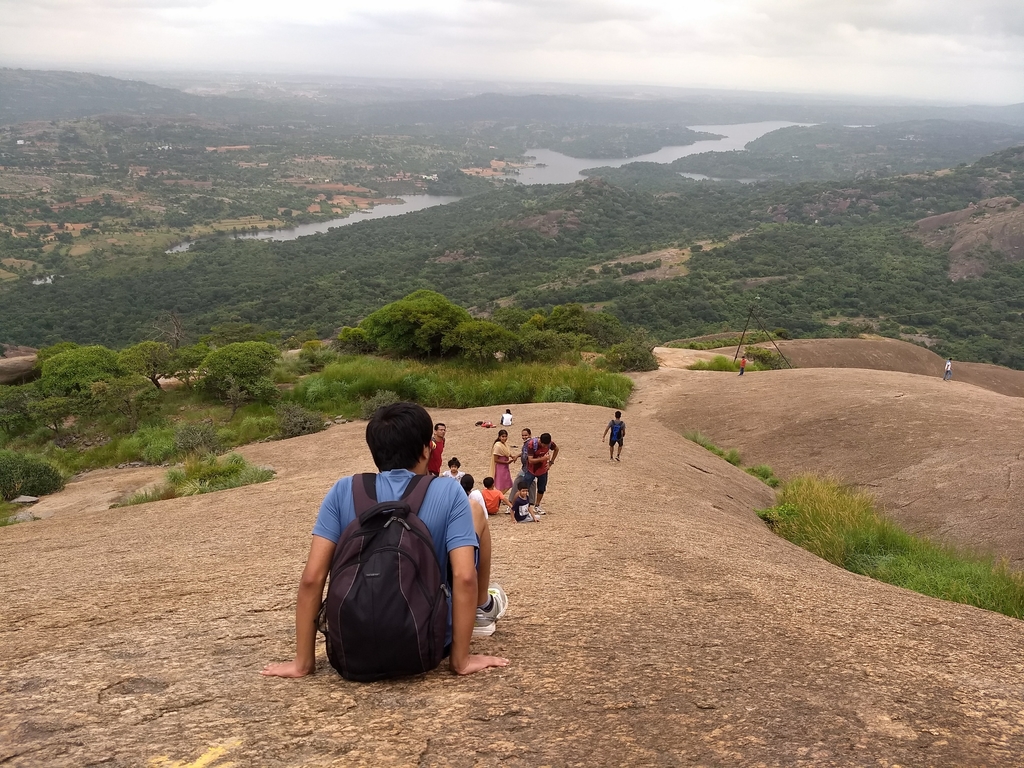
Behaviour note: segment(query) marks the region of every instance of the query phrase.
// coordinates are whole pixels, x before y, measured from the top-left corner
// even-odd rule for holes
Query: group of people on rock
[[[557,458],[559,448],[548,432],[534,438],[531,429],[524,427],[521,431],[522,445],[516,446],[510,445],[508,428],[514,423],[511,409],[506,409],[499,420],[502,427],[498,432],[490,453],[489,474],[483,479],[483,490],[474,490],[475,478],[461,470],[461,461],[455,456],[447,461],[448,471],[441,473],[447,428],[443,423],[435,424],[430,446],[431,452],[427,470],[434,475],[459,481],[471,499],[481,505],[487,515],[498,514],[504,506],[516,523],[540,521],[540,515],[546,514],[542,504],[547,488],[549,470]],[[519,462],[518,472],[513,480],[512,468]],[[479,422],[478,426],[488,426],[491,422]]]
[[[521,429],[522,446],[508,446],[508,427],[512,426],[511,409],[500,417],[501,428],[491,450],[491,472],[479,490],[454,456],[441,474],[447,425],[435,423],[421,406],[405,402],[381,407],[366,425],[366,441],[379,473],[347,476],[338,480],[324,498],[312,532],[312,542],[299,585],[295,616],[295,655],[291,661],[266,665],[263,676],[302,677],[316,671],[316,631],[325,633],[328,659],[338,672],[350,680],[367,681],[427,672],[448,658],[451,672],[462,675],[509,664],[506,658],[470,653],[471,638],[491,635],[510,605],[505,591],[491,580],[492,545],[488,517],[506,507],[516,523],[539,520],[550,471],[560,451],[547,431],[536,438],[528,428]],[[601,438],[609,436],[610,460],[620,459],[625,427],[618,411]],[[510,469],[520,463],[514,482]]]

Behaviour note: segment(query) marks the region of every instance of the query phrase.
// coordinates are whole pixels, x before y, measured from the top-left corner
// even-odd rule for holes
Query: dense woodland
[[[768,322],[795,335],[831,335],[871,329],[891,333],[922,333],[936,338],[939,350],[959,357],[1024,365],[1015,349],[1023,339],[1018,297],[1024,296],[1024,266],[995,252],[984,255],[991,267],[977,278],[955,282],[948,278],[948,255],[915,239],[913,223],[924,216],[958,210],[983,197],[1024,195],[1024,161],[1020,150],[1008,150],[949,173],[868,180],[839,188],[823,183],[712,184],[689,182],[668,191],[623,189],[598,177],[566,187],[508,187],[402,217],[364,223],[291,242],[277,243],[208,239],[183,254],[157,254],[136,261],[130,269],[98,269],[42,285],[15,284],[3,289],[0,323],[6,341],[37,345],[66,339],[119,346],[147,337],[160,316],[179,313],[194,336],[225,320],[258,323],[289,336],[312,327],[321,337],[358,321],[383,304],[419,288],[436,288],[477,314],[488,314],[501,300],[532,308],[576,301],[603,306],[627,323],[643,325],[662,340],[736,327],[754,302]],[[667,280],[634,281],[599,267],[625,255],[698,245],[686,264],[688,275]]]
[[[744,153],[686,157],[672,165],[637,164],[591,170],[589,181],[551,187],[518,185],[513,170],[499,183],[460,172],[467,164],[500,169],[502,154],[542,145],[588,153],[640,151],[698,136],[666,116],[682,114],[694,104],[555,97],[473,96],[451,102],[397,101],[347,106],[346,121],[234,122],[214,115],[183,119],[147,115],[200,105],[185,93],[100,78],[77,83],[109,96],[107,104],[134,104],[128,116],[79,119],[0,127],[1,181],[8,185],[0,210],[0,343],[40,346],[66,341],[120,347],[154,337],[165,318],[174,316],[190,341],[225,323],[256,324],[280,336],[329,338],[391,301],[419,289],[439,290],[480,319],[507,305],[531,309],[578,302],[647,329],[658,341],[735,328],[754,304],[768,323],[793,335],[834,335],[871,331],[928,340],[940,353],[1024,367],[1019,352],[1024,272],[1012,247],[990,238],[973,247],[970,278],[953,281],[947,241],[921,238],[916,221],[999,196],[1013,197],[991,214],[979,209],[970,218],[1001,216],[1024,198],[1024,163],[1019,147],[992,153],[972,164],[952,162],[1019,139],[1021,129],[993,123],[930,121],[852,128],[833,125],[788,128],[762,136]],[[335,216],[330,208],[411,191],[453,191],[466,196],[459,202],[395,218],[366,222],[286,243],[237,240],[212,234]],[[755,183],[693,181],[680,175],[681,163],[737,163],[734,176],[767,169],[783,178]],[[187,253],[164,253],[175,238],[206,235]],[[69,83],[54,74],[37,94],[59,94]],[[260,109],[294,111],[297,103],[281,96]],[[330,199],[336,189],[318,194],[317,184],[347,187],[345,202]],[[29,87],[5,70],[0,88]],[[366,133],[373,119],[392,126],[391,133]],[[393,127],[409,116],[422,119],[403,134]],[[638,123],[620,123],[630,108]]]

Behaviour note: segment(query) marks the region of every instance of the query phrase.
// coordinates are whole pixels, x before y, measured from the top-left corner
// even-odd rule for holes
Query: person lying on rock
[[[296,611],[296,653],[292,661],[267,664],[262,675],[294,678],[312,674],[316,669],[315,646],[319,615],[328,640],[328,656],[333,666],[348,679],[366,681],[426,672],[447,655],[451,672],[463,675],[509,664],[507,658],[469,653],[472,636],[494,632],[494,620],[508,607],[504,593],[489,592],[490,534],[485,514],[474,517],[462,486],[428,476],[432,431],[430,415],[420,406],[409,402],[380,407],[367,424],[366,440],[379,473],[341,478],[326,495],[315,523],[309,555],[299,584]],[[418,548],[408,556],[419,557],[419,568],[398,568],[394,551]],[[479,614],[489,618],[490,632],[479,632]],[[324,586],[330,572],[331,586],[321,612]],[[432,593],[423,585],[433,578]],[[427,608],[414,604],[422,596]],[[405,605],[404,595],[415,595]]]

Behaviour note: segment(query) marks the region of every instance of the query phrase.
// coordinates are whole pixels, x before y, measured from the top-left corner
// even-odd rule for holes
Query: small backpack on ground
[[[437,667],[443,659],[448,619],[450,591],[443,578],[429,530],[417,515],[433,477],[414,475],[401,499],[377,503],[375,474],[353,476],[353,496],[356,518],[344,531],[335,549],[326,600],[321,609],[320,629],[325,633],[329,662],[346,679],[363,682],[424,673]]]
[[[617,422],[613,421],[611,427],[611,431],[610,436],[612,442],[618,442],[621,438],[622,430],[624,426],[624,422]]]

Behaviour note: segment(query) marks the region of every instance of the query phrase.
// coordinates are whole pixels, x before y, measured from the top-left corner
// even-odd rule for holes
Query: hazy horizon
[[[1024,102],[1024,4],[1017,0],[977,0],[968,7],[950,0],[865,0],[851,5],[815,0],[720,0],[712,4],[680,0],[438,0],[429,6],[405,0],[369,5],[346,2],[313,5],[229,0],[0,0],[0,33],[5,41],[0,66],[95,71],[210,71],[314,77],[355,77],[507,83],[558,83],[585,86],[735,90],[815,96],[925,100],[949,103],[1008,104]]]

